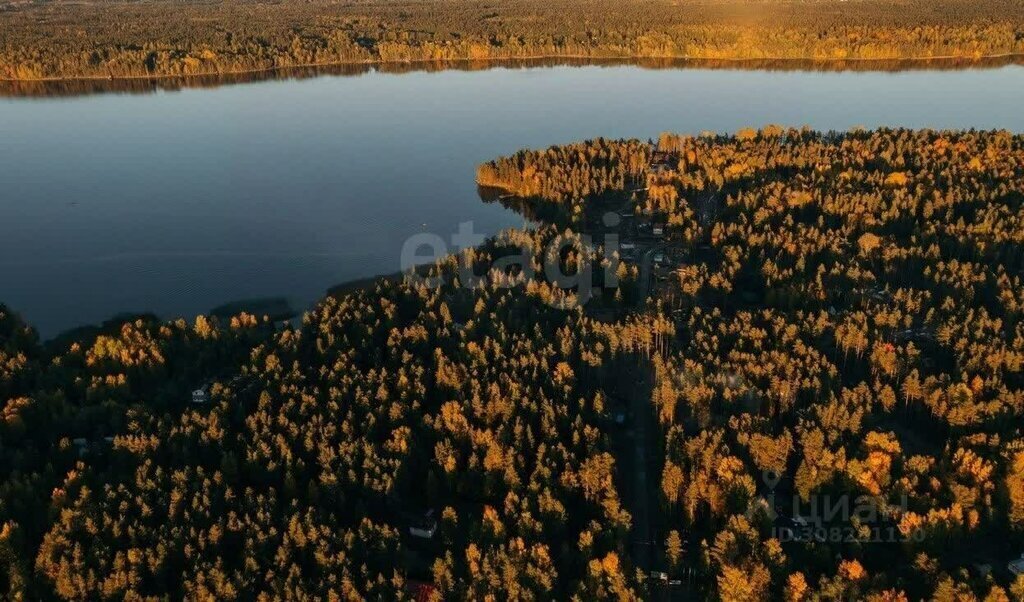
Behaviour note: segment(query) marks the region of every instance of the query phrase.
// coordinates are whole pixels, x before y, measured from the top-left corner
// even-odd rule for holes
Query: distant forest
[[[6,0],[0,4],[0,78],[17,81],[56,78],[116,78],[238,73],[300,66],[398,62],[548,58],[683,58],[709,60],[809,60],[814,61],[947,58],[974,59],[1024,53],[1024,4],[1013,0],[965,0],[755,1],[726,0],[701,2],[587,0],[431,1],[400,3],[372,0],[343,3],[285,1],[269,4],[230,0],[212,3],[168,1],[82,3],[63,1],[17,2]]]
[[[1024,548],[1024,137],[1006,132],[883,130],[834,133],[766,126],[728,136],[663,134],[657,142],[600,139],[514,154],[481,165],[478,182],[540,220],[535,229],[510,231],[413,274],[328,296],[295,324],[275,324],[253,315],[185,320],[125,319],[45,343],[11,311],[0,306],[0,595],[9,599],[565,600],[714,599],[729,601],[1024,601],[1024,578],[1010,568]],[[578,277],[574,287],[557,282],[536,267],[547,261]],[[601,296],[580,304],[587,264]],[[595,223],[635,242],[614,251]]]

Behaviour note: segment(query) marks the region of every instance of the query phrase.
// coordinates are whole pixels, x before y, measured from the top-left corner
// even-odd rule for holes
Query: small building
[[[658,237],[662,237],[664,234],[664,226],[659,224],[652,227],[652,232],[653,236]]]
[[[427,539],[432,539],[436,532],[437,528],[437,522],[435,518],[433,508],[419,517],[414,518],[410,521],[409,532],[411,536]]]
[[[436,588],[431,584],[412,580],[408,580],[406,586],[406,590],[410,597],[417,602],[428,602],[436,598]]]
[[[92,450],[92,444],[84,437],[77,437],[71,440],[72,445],[74,445],[79,458],[84,458],[88,455],[90,450]]]
[[[1024,554],[1022,554],[1021,557],[1011,561],[1008,563],[1007,567],[1010,573],[1016,577],[1024,574]]]
[[[197,389],[192,392],[192,404],[205,404],[210,401],[209,390],[208,385],[204,385],[198,389]]]

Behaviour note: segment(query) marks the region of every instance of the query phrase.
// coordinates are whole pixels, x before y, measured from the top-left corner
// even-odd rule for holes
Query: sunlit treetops
[[[91,5],[4,2],[1,7],[0,77],[23,80],[69,77],[97,78],[218,74],[324,64],[506,59],[528,59],[541,57],[739,59],[750,60],[803,59],[816,61],[995,57],[1024,52],[1023,13],[1019,2],[1004,0],[965,3],[954,0],[897,2],[883,0],[843,3],[825,1],[753,3],[730,0],[681,4],[664,0],[625,3],[606,0],[515,0],[498,4],[469,0],[440,4],[432,2],[397,5],[374,0],[340,4],[288,1],[258,7],[236,0],[217,4],[158,2]]]
[[[1024,323],[1022,317],[1024,138],[1009,133],[890,130],[831,132],[768,127],[725,135],[662,135],[656,142],[596,140],[496,159],[481,167],[478,179],[533,215],[552,215],[555,222],[509,232],[410,274],[323,299],[295,324],[276,325],[255,316],[171,321],[135,318],[44,344],[8,310],[0,308],[0,587],[6,596],[30,599],[336,597],[402,600],[424,592],[436,599],[636,599],[652,590],[636,569],[632,426],[617,424],[633,397],[650,411],[648,450],[654,564],[698,599],[1007,599],[1024,591],[1002,568],[1024,548]],[[641,308],[637,260],[622,261],[620,287],[584,305],[577,290],[549,280],[542,264],[552,260],[568,274],[608,257],[584,237],[595,207],[665,223],[666,274]],[[826,500],[856,504],[855,516],[822,519],[841,536],[793,540],[778,531]],[[437,528],[429,540],[411,535],[409,526],[428,522]],[[982,561],[998,568],[989,580],[972,567]],[[524,263],[495,265],[516,253]]]
[[[714,594],[726,600],[849,596],[890,599],[959,595],[970,599],[1024,594],[1024,585],[1004,576],[988,583],[967,570],[978,558],[1013,559],[1020,544],[1021,418],[1024,413],[1024,324],[1021,320],[1024,196],[1024,137],[1005,132],[880,130],[823,133],[766,126],[729,135],[663,135],[653,144],[597,140],[496,160],[480,169],[506,189],[530,191],[535,205],[588,206],[612,195],[634,200],[639,214],[667,223],[667,244],[680,246],[669,280],[657,290],[661,310],[672,314],[676,333],[670,350],[653,358],[652,410],[660,422],[665,446],[660,495],[668,516],[666,549],[673,575],[703,570]],[[872,520],[832,521],[842,536],[819,544],[780,541],[772,511],[792,517],[792,498],[805,504],[862,499]],[[606,158],[635,154],[651,158],[641,171],[646,191],[625,184],[597,189],[577,174],[626,171],[628,158],[609,164]],[[892,538],[869,544],[874,529],[891,529]]]
[[[595,324],[578,310],[552,306],[550,285],[540,280],[507,289],[494,281],[476,290],[449,285],[437,289],[420,283],[387,281],[349,295],[326,298],[304,317],[302,325],[246,339],[246,331],[208,319],[165,324],[138,321],[70,346],[48,370],[61,382],[53,394],[67,393],[73,424],[47,424],[54,433],[85,434],[85,452],[66,438],[41,449],[65,470],[39,472],[35,486],[54,508],[53,521],[41,529],[28,523],[33,515],[19,504],[1,507],[14,540],[39,549],[34,557],[12,560],[11,592],[40,592],[66,599],[133,595],[250,598],[261,592],[287,597],[301,593],[393,599],[407,595],[411,581],[426,580],[444,598],[473,599],[502,592],[511,597],[632,596],[633,579],[617,561],[631,522],[614,482],[616,462],[610,451],[606,402],[599,386],[619,355],[641,344],[648,329],[635,320],[621,327]],[[186,401],[156,407],[146,402],[164,382],[186,396],[189,385],[205,377],[185,373],[177,360],[205,348],[223,354],[220,368],[210,372],[210,400],[199,407]],[[434,509],[439,531],[424,564],[408,564],[410,517]],[[524,237],[509,233],[473,256],[484,267],[490,253]],[[436,272],[456,276],[455,258],[438,263]],[[84,407],[106,403],[110,415],[92,417]],[[562,236],[554,228],[544,228],[526,239]],[[38,395],[50,395],[45,377],[36,384]],[[8,403],[9,414],[17,414],[26,401]],[[178,349],[187,338],[193,350]],[[542,249],[543,239],[525,246]]]

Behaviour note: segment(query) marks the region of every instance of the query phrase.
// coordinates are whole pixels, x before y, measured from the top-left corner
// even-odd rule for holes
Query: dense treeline
[[[298,326],[276,330],[244,313],[226,325],[200,316],[194,324],[135,321],[57,348],[42,347],[15,317],[2,312],[4,419],[0,432],[5,465],[0,524],[4,524],[1,587],[10,596],[74,599],[149,596],[229,599],[321,597],[392,599],[414,598],[424,582],[431,599],[477,599],[498,595],[514,599],[635,597],[624,543],[632,521],[618,494],[608,433],[609,413],[603,391],[621,363],[649,348],[648,328],[638,321],[606,327],[587,318],[571,292],[527,276],[523,265],[487,273],[495,257],[524,252],[526,264],[540,264],[547,243],[562,238],[567,265],[590,253],[575,236],[550,227],[531,232],[508,232],[481,249],[439,263],[431,276],[449,279],[441,288],[416,280],[380,282],[374,287],[322,301]],[[408,535],[429,510],[436,510],[437,536],[426,543]],[[475,266],[482,283],[471,288],[459,282],[462,264]],[[189,389],[209,381],[209,402],[192,404]]]
[[[1024,549],[1024,436],[1024,321],[1024,137],[1003,132],[863,131],[830,134],[770,127],[729,136],[664,134],[647,152],[652,158],[638,211],[667,224],[667,244],[680,250],[670,278],[658,293],[663,313],[672,316],[675,334],[671,350],[654,357],[655,385],[650,399],[664,438],[661,488],[663,559],[670,575],[704,574],[708,593],[726,600],[878,599],[999,600],[1024,598],[1024,580],[1014,580],[1005,566]],[[480,168],[499,185],[536,194],[537,202],[576,206],[597,180],[617,185],[613,174],[630,169],[638,142],[598,140],[502,159]],[[821,506],[845,500],[860,508],[852,515],[830,515]],[[594,156],[589,172],[575,163]],[[798,536],[809,520],[812,535]]]
[[[0,307],[0,592],[25,599],[251,598],[432,599],[637,599],[674,586],[690,597],[730,600],[1022,600],[1024,584],[1005,569],[1024,549],[1024,136],[1005,133],[884,130],[835,133],[768,127],[730,135],[664,135],[656,142],[597,140],[518,154],[480,166],[479,180],[515,194],[537,214],[548,210],[558,223],[511,231],[415,274],[324,299],[297,324],[276,326],[249,315],[168,322],[138,318],[46,344],[11,313]],[[611,202],[666,227],[665,238],[641,243],[663,251],[672,267],[644,310],[629,311],[638,271],[583,233],[588,206]],[[640,400],[651,416],[649,492],[631,490],[636,431],[624,429],[629,399]],[[554,281],[543,263],[606,287],[608,272],[632,274],[584,306],[581,287]],[[638,500],[650,493],[650,565],[635,559]],[[419,538],[409,530],[432,520],[437,533]],[[194,404],[190,392],[207,383],[209,399]]]
[[[578,221],[596,198],[611,192],[619,196],[625,191],[638,186],[643,182],[650,160],[650,147],[637,141],[610,141],[598,139],[582,143],[552,147],[543,152],[524,150],[512,156],[502,158],[480,165],[477,170],[477,184],[482,187],[500,190],[511,196],[533,201],[525,209],[530,215],[545,218],[549,221]]]
[[[744,2],[728,0],[681,4],[664,0],[622,3],[609,0],[517,0],[498,4],[469,0],[440,4],[429,2],[398,4],[369,0],[343,4],[288,1],[268,5],[234,0],[215,3],[154,1],[83,4],[62,1],[0,4],[0,78],[20,80],[81,77],[134,77],[212,74],[344,63],[516,59],[546,57],[631,58],[860,60],[953,57],[973,59],[1024,52],[1024,10],[1018,1],[1002,0],[969,3],[958,0],[896,2],[887,0],[840,3],[811,0],[788,2]]]
[[[717,189],[717,217],[697,235],[709,243],[713,260],[689,264],[678,275],[679,338],[687,343],[660,367],[655,405],[666,430],[666,465],[662,484],[667,505],[686,509],[675,521],[682,529],[725,529],[707,539],[721,595],[751,590],[758,596],[782,584],[852,597],[903,590],[911,597],[1006,596],[990,578],[966,572],[973,565],[992,564],[1000,568],[1020,553],[1021,418],[1024,413],[1024,323],[1020,322],[1024,253],[1024,138],[1004,132],[877,131],[825,135],[774,128],[741,132],[732,140],[663,136],[658,146],[670,152],[672,165],[649,178],[689,199]],[[727,504],[693,501],[691,490],[704,495],[688,440],[694,436],[720,439],[719,458],[742,458],[756,484],[759,470],[785,475],[775,495],[791,495],[800,500],[847,495],[865,496],[879,511],[875,525],[853,522],[847,527],[868,537],[872,526],[894,527],[899,540],[864,544],[854,538],[825,547],[799,546],[792,550],[788,567],[770,541],[761,552],[736,555],[729,532],[758,541],[756,526],[731,517]],[[722,482],[719,490],[756,500],[751,481]],[[826,552],[844,559],[830,572]],[[697,466],[718,461],[703,455]]]

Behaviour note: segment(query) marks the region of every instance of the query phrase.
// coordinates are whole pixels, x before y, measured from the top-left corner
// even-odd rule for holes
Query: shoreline
[[[235,299],[218,305],[198,314],[170,316],[159,315],[149,310],[118,312],[101,321],[82,324],[65,329],[48,336],[40,336],[41,343],[45,345],[57,345],[77,337],[96,335],[117,327],[121,324],[138,319],[153,320],[164,322],[178,319],[193,320],[200,315],[225,321],[242,312],[250,313],[259,317],[265,313],[272,322],[292,322],[314,308],[316,304],[329,297],[336,297],[357,292],[371,288],[381,281],[399,281],[408,273],[399,271],[354,278],[331,285],[308,304],[294,302],[297,300],[284,296],[278,296]]]
[[[33,83],[87,81],[116,81],[182,79],[205,77],[225,77],[267,73],[292,69],[310,69],[344,67],[374,67],[394,65],[410,65],[458,63],[482,63],[564,61],[584,61],[596,64],[606,61],[616,61],[639,64],[643,61],[676,61],[681,63],[680,68],[685,68],[685,64],[692,63],[695,69],[702,63],[730,63],[735,64],[765,62],[783,65],[787,63],[802,63],[826,65],[847,63],[854,64],[901,63],[961,62],[976,63],[993,60],[1018,58],[1024,60],[1024,52],[1010,52],[998,54],[976,56],[954,55],[895,57],[858,57],[836,58],[804,57],[695,57],[671,55],[660,56],[646,55],[622,55],[600,56],[571,54],[532,55],[516,57],[486,57],[472,58],[342,61],[319,63],[308,63],[239,70],[211,71],[183,74],[159,74],[106,76],[100,75],[53,76],[34,78],[18,78],[0,77],[1,83]]]
[[[207,71],[187,74],[97,75],[50,76],[35,78],[0,77],[0,97],[28,97],[54,95],[82,95],[95,92],[145,91],[226,85],[289,78],[305,78],[326,75],[357,76],[375,71],[397,74],[412,72],[470,71],[506,68],[633,66],[646,69],[733,69],[807,71],[884,71],[895,72],[925,69],[948,70],[998,67],[1024,63],[1024,51],[977,56],[944,55],[940,56],[823,58],[807,57],[747,57],[707,58],[676,56],[599,56],[566,54],[450,59],[371,60],[313,63],[222,71]],[[47,89],[77,85],[84,87],[80,90]],[[131,89],[132,85],[152,84],[153,88]]]

